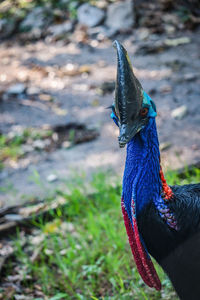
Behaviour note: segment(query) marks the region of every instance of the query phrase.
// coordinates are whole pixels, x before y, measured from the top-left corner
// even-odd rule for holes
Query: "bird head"
[[[157,115],[156,111],[156,107],[154,103],[150,97],[145,93],[139,81],[134,75],[130,60],[128,56],[127,52],[123,46],[116,40],[113,44],[117,51],[117,76],[115,90],[115,99],[112,108],[111,118],[114,120],[115,124],[119,127],[120,133],[118,138],[120,147],[124,147],[132,138],[146,126],[148,122],[150,117],[154,117]]]

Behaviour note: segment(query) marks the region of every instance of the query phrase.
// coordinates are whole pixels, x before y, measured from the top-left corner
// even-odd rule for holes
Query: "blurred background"
[[[153,1],[137,0],[115,1],[101,0],[97,1],[71,0],[6,0],[0,2],[0,187],[0,269],[2,276],[0,291],[0,299],[162,299],[177,299],[168,280],[160,269],[164,284],[164,290],[161,294],[144,287],[134,267],[122,222],[120,210],[120,190],[126,151],[119,148],[117,139],[118,130],[110,118],[110,109],[105,109],[113,103],[116,72],[116,54],[111,43],[116,39],[123,43],[129,54],[136,75],[141,82],[144,89],[156,103],[158,113],[157,122],[163,167],[171,184],[194,182],[199,180],[200,156],[199,125],[200,121],[199,90],[200,78],[199,43],[200,5],[198,0],[167,0]],[[5,237],[17,232],[10,240]]]

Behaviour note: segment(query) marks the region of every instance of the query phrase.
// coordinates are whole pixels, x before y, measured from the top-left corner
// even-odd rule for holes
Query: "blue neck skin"
[[[131,208],[131,200],[134,199],[136,211],[136,215],[138,216],[144,207],[153,201],[155,204],[160,201],[161,197],[162,185],[159,173],[160,169],[160,159],[159,144],[158,139],[155,118],[150,116],[149,120],[148,125],[144,128],[137,134],[133,138],[127,145],[127,155],[125,168],[123,180],[123,188],[122,195],[124,202],[129,218],[132,223]]]

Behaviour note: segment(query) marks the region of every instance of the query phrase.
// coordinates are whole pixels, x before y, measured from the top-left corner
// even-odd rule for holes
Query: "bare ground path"
[[[6,134],[13,130],[15,126],[30,127],[41,127],[47,124],[52,126],[73,123],[83,123],[89,128],[95,128],[101,135],[92,141],[74,146],[68,149],[62,147],[50,152],[40,151],[32,151],[17,161],[11,162],[5,166],[0,175],[0,207],[26,202],[30,198],[47,196],[60,186],[65,185],[67,180],[76,174],[81,174],[83,170],[88,176],[100,168],[106,169],[111,168],[117,174],[122,175],[125,154],[125,150],[119,149],[117,141],[118,130],[112,123],[109,117],[109,110],[104,109],[113,102],[113,94],[102,87],[103,82],[114,82],[116,73],[116,56],[110,41],[95,47],[85,45],[81,47],[72,42],[66,46],[61,42],[50,44],[43,41],[22,45],[13,41],[9,43],[5,42],[0,45],[0,89],[1,93],[0,104],[0,132]],[[165,169],[174,169],[200,161],[199,120],[200,109],[199,102],[200,91],[199,89],[200,77],[199,45],[200,40],[199,31],[185,33],[179,36],[184,37],[186,41],[177,46],[169,45],[165,47],[167,36],[158,37],[153,34],[145,44],[141,39],[133,36],[119,38],[128,50],[135,69],[135,73],[141,81],[144,88],[155,101],[159,113],[157,120],[159,135],[162,148],[162,159]],[[23,96],[12,97],[6,92],[9,87],[18,82],[22,82],[27,89]],[[185,113],[180,120],[173,117],[171,111],[184,105]],[[76,75],[72,73],[75,64],[79,68]],[[49,175],[55,175],[53,181],[49,180]],[[162,40],[162,47],[157,44]]]

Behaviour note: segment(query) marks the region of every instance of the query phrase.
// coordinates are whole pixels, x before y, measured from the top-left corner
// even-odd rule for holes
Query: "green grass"
[[[10,140],[4,135],[0,135],[0,160],[1,162],[9,158],[15,160],[16,160],[23,154],[20,147],[23,142],[23,138],[19,136],[14,137],[12,140]],[[3,162],[2,165],[3,167]]]
[[[22,145],[27,143],[28,138],[32,142],[39,139],[44,139],[52,136],[53,135],[53,131],[49,129],[48,129],[27,128],[18,133],[14,133],[12,137],[8,137],[10,136],[4,134],[0,134],[0,171],[3,167],[3,162],[8,159],[8,160],[12,160],[16,161],[21,157],[25,154],[24,153],[22,149]]]
[[[34,224],[37,228],[32,235],[22,239],[21,237],[15,240],[14,245],[15,249],[15,257],[18,268],[24,275],[21,285],[33,290],[36,283],[40,286],[44,294],[48,296],[48,299],[78,299],[82,300],[93,299],[116,300],[120,299],[149,300],[168,299],[172,300],[177,298],[169,281],[166,276],[158,265],[156,265],[163,287],[162,293],[157,292],[145,286],[138,273],[135,267],[130,248],[128,244],[120,207],[121,183],[117,180],[112,180],[110,174],[99,173],[95,175],[91,183],[89,190],[94,192],[88,196],[88,189],[84,183],[84,179],[78,178],[72,186],[71,193],[67,194],[63,191],[58,191],[58,194],[66,199],[66,204],[62,210],[58,209],[53,215],[54,219],[50,222],[45,222],[44,218]],[[169,184],[186,183],[194,183],[200,181],[200,170],[194,169],[191,175],[186,172],[185,179],[181,180],[175,172],[170,172],[167,176]],[[13,270],[14,264],[10,262],[7,274]]]

